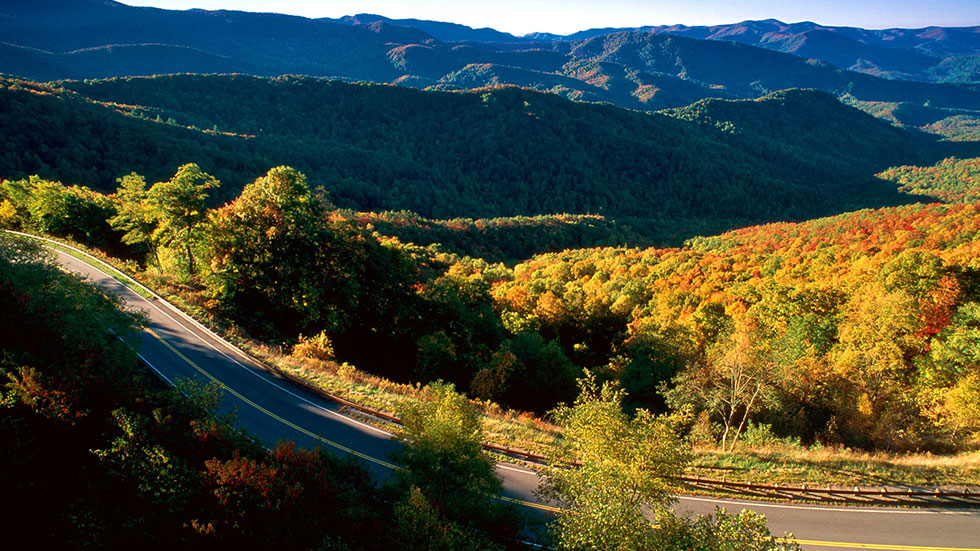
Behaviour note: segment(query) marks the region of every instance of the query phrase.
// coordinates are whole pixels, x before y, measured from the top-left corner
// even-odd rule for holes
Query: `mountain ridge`
[[[742,43],[807,58],[824,60],[838,67],[876,75],[909,80],[936,81],[942,78],[942,62],[950,58],[980,54],[980,26],[867,29],[857,27],[821,25],[810,21],[787,23],[774,19],[748,20],[736,23],[706,26],[664,25],[616,28],[612,27],[589,29],[563,36],[546,33],[533,33],[524,36],[541,40],[564,41],[576,41],[619,32],[648,32],[682,36],[704,40],[720,40]]]
[[[808,58],[825,60],[839,68],[892,78],[926,81],[977,79],[977,75],[949,73],[944,66],[955,57],[980,55],[980,26],[865,29],[860,27],[823,25],[809,21],[785,23],[776,19],[748,20],[735,23],[704,26],[688,26],[682,24],[595,28],[564,35],[549,33],[530,33],[519,36],[489,28],[474,28],[456,23],[415,19],[393,19],[382,15],[362,13],[335,18],[312,19],[282,14],[200,9],[182,11],[130,6],[111,0],[41,0],[26,5],[15,3],[0,8],[7,17],[28,21],[33,34],[19,33],[8,27],[5,42],[26,45],[24,41],[38,41],[39,23],[56,28],[81,24],[91,25],[106,17],[117,20],[127,17],[139,21],[135,27],[145,31],[161,30],[157,24],[147,21],[157,18],[192,22],[196,16],[239,23],[250,17],[259,17],[278,22],[289,21],[294,25],[333,25],[364,29],[378,25],[419,31],[413,40],[424,41],[428,38],[451,43],[514,44],[540,48],[545,43],[577,41],[620,32],[651,32],[707,40],[720,40],[741,43]],[[72,47],[39,47],[53,53],[107,45],[90,36],[91,41],[82,46],[76,42]],[[97,26],[91,30],[94,34],[120,31]],[[139,43],[133,40],[116,41],[112,43]]]
[[[648,110],[681,107],[704,98],[747,99],[790,87],[814,88],[865,102],[903,102],[950,109],[971,109],[980,104],[980,85],[888,80],[748,44],[659,33],[634,31],[605,34],[576,41],[511,41],[505,42],[445,41],[410,25],[419,25],[444,39],[480,38],[466,33],[490,31],[453,24],[395,19],[363,14],[334,20],[222,10],[179,11],[132,7],[108,0],[39,0],[30,4],[0,3],[0,32],[7,43],[0,61],[0,72],[37,80],[75,79],[182,73],[243,73],[265,76],[295,74],[396,84],[418,88],[467,89],[490,85],[516,84],[582,101],[608,102],[631,109]],[[946,74],[980,79],[980,55],[961,57],[941,65]],[[814,49],[820,33],[793,42],[797,53]],[[756,36],[771,25],[794,29],[774,20],[757,23]],[[739,34],[733,27],[714,33],[733,37]],[[913,72],[925,65],[907,68]]]
[[[741,133],[722,132],[715,123],[573,101],[512,86],[461,92],[428,92],[387,85],[353,84],[307,77],[276,77],[176,75],[42,84],[7,79],[0,88],[0,129],[12,144],[9,153],[0,158],[0,177],[20,178],[33,174],[106,190],[113,190],[115,179],[135,169],[151,180],[166,177],[180,164],[194,162],[226,183],[218,193],[229,195],[271,167],[287,164],[307,173],[312,184],[325,186],[337,206],[359,210],[411,210],[429,218],[486,217],[571,213],[600,214],[625,221],[657,242],[678,242],[684,237],[763,220],[799,219],[848,209],[913,201],[872,176],[880,170],[924,157],[928,146],[908,134],[816,91],[794,92],[759,100],[773,122],[768,135],[737,121],[744,104],[733,103],[724,112]],[[807,144],[783,146],[774,138],[806,122],[813,139],[831,141],[839,134],[859,135],[883,156],[861,161],[839,149],[809,151]]]

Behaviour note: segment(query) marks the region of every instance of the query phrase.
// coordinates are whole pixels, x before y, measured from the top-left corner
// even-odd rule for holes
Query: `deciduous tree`
[[[518,533],[520,526],[516,512],[494,499],[501,492],[501,481],[496,477],[494,463],[482,450],[482,428],[479,416],[466,397],[456,392],[452,384],[438,382],[425,386],[419,399],[408,402],[397,409],[404,427],[397,437],[404,445],[392,454],[392,458],[405,469],[396,473],[394,484],[401,492],[418,492],[446,519],[454,523],[477,528],[495,541],[505,541]]]
[[[152,208],[158,224],[152,235],[153,239],[162,245],[175,247],[182,250],[188,275],[195,275],[195,269],[193,248],[199,237],[199,232],[207,215],[206,203],[208,190],[220,186],[219,182],[212,176],[203,172],[195,163],[182,165],[170,180],[154,184],[149,190],[147,199]]]
[[[695,411],[707,410],[723,424],[722,449],[733,449],[751,416],[774,399],[778,374],[755,320],[748,318],[741,321],[729,338],[710,350],[704,363],[691,365],[674,379],[674,387],[667,390],[666,395],[669,404],[678,409],[691,408]]]
[[[152,256],[155,265],[159,267],[160,263],[154,238],[157,222],[157,213],[150,203],[144,177],[134,172],[116,180],[120,185],[112,199],[117,214],[107,220],[113,229],[125,232],[120,240],[125,244],[145,247],[148,254]]]
[[[611,383],[599,384],[589,371],[579,382],[581,393],[573,405],[559,407],[551,412],[554,419],[562,428],[565,438],[563,445],[550,460],[546,480],[539,491],[542,495],[560,503],[562,507],[552,527],[555,543],[562,550],[607,550],[630,551],[650,548],[655,538],[650,514],[663,510],[672,501],[673,479],[681,473],[688,458],[687,448],[676,429],[677,418],[653,415],[646,410],[637,410],[635,417],[630,418],[621,410],[624,392]]]

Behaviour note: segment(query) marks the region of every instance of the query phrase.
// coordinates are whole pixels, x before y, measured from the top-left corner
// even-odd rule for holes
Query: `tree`
[[[486,366],[475,375],[471,385],[472,393],[482,398],[497,401],[513,408],[544,413],[550,407],[574,396],[576,376],[581,373],[581,369],[573,365],[564,354],[559,344],[555,341],[547,342],[537,333],[524,332],[501,344]]]
[[[454,375],[453,368],[457,363],[457,355],[454,344],[444,330],[440,330],[433,333],[425,335],[418,339],[418,350],[416,358],[416,368],[414,373],[416,381],[426,382]]]
[[[482,429],[479,416],[466,397],[455,392],[454,384],[436,382],[423,387],[420,399],[407,402],[399,408],[398,413],[404,427],[397,437],[405,445],[394,453],[394,458],[406,468],[398,475],[409,485],[419,487],[427,496],[438,499],[445,505],[447,501],[473,496],[485,498],[496,494],[500,488],[500,481],[495,477],[493,462],[482,452]]]
[[[146,247],[148,254],[152,255],[156,266],[160,266],[154,235],[157,224],[157,214],[150,205],[144,177],[134,172],[116,180],[120,185],[112,199],[116,209],[116,215],[110,218],[108,222],[114,230],[125,232],[120,240],[125,244],[138,246],[142,245]]]
[[[489,541],[475,531],[467,530],[456,523],[448,521],[440,516],[439,512],[417,487],[412,487],[404,497],[394,505],[387,542],[388,548],[409,551],[502,551],[504,547]]]
[[[12,212],[8,210],[8,217],[12,223],[26,208],[27,220],[34,229],[41,232],[74,239],[99,247],[104,247],[114,240],[110,238],[111,230],[106,220],[114,214],[113,205],[106,197],[89,189],[76,186],[66,187],[58,182],[46,180],[33,176],[26,183],[22,181],[5,186],[7,193],[15,200],[8,205],[13,208]]]
[[[329,337],[337,357],[379,374],[405,378],[410,372],[418,346],[421,306],[418,265],[399,245],[381,243],[377,237],[327,215],[322,198],[311,192],[303,174],[289,167],[276,167],[246,186],[239,197],[212,213],[207,237],[212,269],[205,281],[217,301],[231,317],[257,335],[280,338],[323,333]]]
[[[494,541],[503,542],[513,537],[520,531],[520,523],[513,509],[494,499],[501,492],[501,482],[495,475],[493,462],[482,450],[482,430],[480,418],[466,397],[455,392],[453,384],[437,382],[424,387],[419,399],[408,402],[397,409],[404,427],[397,437],[404,445],[394,452],[391,457],[404,468],[395,475],[394,487],[403,494],[417,491],[444,518],[451,522],[479,529]]]
[[[934,422],[936,429],[950,434],[959,442],[980,440],[980,303],[968,302],[960,307],[956,313],[953,322],[932,340],[929,354],[918,361],[918,382],[921,398],[925,402],[926,413]]]
[[[611,550],[630,551],[649,548],[654,540],[653,526],[647,515],[650,511],[660,515],[672,500],[673,478],[681,474],[688,459],[687,449],[676,429],[676,417],[655,416],[645,409],[637,410],[635,417],[630,418],[621,410],[625,393],[610,382],[599,385],[590,371],[579,381],[580,395],[572,406],[560,406],[551,412],[565,435],[564,443],[550,460],[546,479],[539,491],[542,496],[560,502],[563,506],[551,528],[557,548],[569,550]]]
[[[889,292],[873,282],[852,296],[845,309],[845,322],[841,325],[838,345],[832,353],[837,372],[848,382],[851,391],[841,399],[847,428],[864,436],[876,444],[903,445],[915,436],[912,394],[908,392],[915,371],[910,360],[924,348],[927,341],[920,332],[922,326],[917,303],[909,293],[900,289]]]
[[[154,211],[154,217],[158,220],[158,224],[151,237],[160,244],[182,249],[188,274],[195,275],[193,247],[198,238],[199,231],[207,215],[206,206],[207,190],[221,185],[215,178],[205,173],[194,163],[182,165],[169,181],[154,184],[148,192],[148,201]]]
[[[722,449],[733,449],[751,416],[762,406],[770,404],[774,399],[776,387],[776,371],[774,363],[765,347],[755,320],[748,318],[739,323],[730,338],[709,350],[707,358],[703,363],[691,365],[674,379],[675,387],[665,392],[668,404],[675,409],[691,408],[697,411],[708,411],[723,422],[724,430],[722,436]]]
[[[211,220],[212,286],[217,294],[231,303],[247,304],[261,315],[265,315],[281,329],[324,329],[323,324],[317,327],[326,308],[324,294],[331,292],[324,280],[337,269],[324,259],[324,253],[333,249],[333,236],[327,233],[323,219],[323,210],[308,187],[305,176],[292,168],[281,166],[272,169],[264,176],[245,186],[238,198],[213,213]]]

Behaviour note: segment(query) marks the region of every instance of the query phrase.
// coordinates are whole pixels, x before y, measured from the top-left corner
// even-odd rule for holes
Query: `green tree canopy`
[[[552,415],[565,434],[564,444],[550,461],[546,480],[539,491],[545,496],[563,504],[552,527],[555,543],[560,550],[612,550],[629,551],[651,548],[654,527],[647,515],[652,511],[662,511],[672,500],[673,478],[681,474],[688,459],[688,451],[676,428],[676,418],[654,415],[640,408],[632,420],[621,409],[625,393],[610,382],[599,385],[593,373],[589,372],[579,381],[580,395],[572,406],[563,405],[553,410]]]
[[[218,187],[220,183],[212,176],[203,172],[195,163],[182,165],[170,180],[154,184],[149,190],[148,200],[158,224],[152,238],[162,245],[171,246],[182,250],[188,275],[195,275],[193,247],[199,238],[199,232],[207,215],[206,202],[209,189]]]
[[[395,475],[395,487],[410,494],[416,490],[445,518],[454,523],[478,528],[494,541],[503,542],[513,538],[521,530],[516,511],[496,500],[502,488],[500,480],[496,476],[493,461],[482,450],[483,432],[479,415],[466,397],[456,392],[452,384],[437,382],[424,387],[420,398],[406,403],[397,410],[405,428],[397,437],[404,445],[392,454],[393,459],[405,468]]]
[[[134,172],[117,179],[119,186],[116,192],[111,198],[116,210],[115,216],[109,218],[108,222],[114,230],[126,232],[121,236],[121,241],[126,244],[145,247],[148,254],[152,255],[155,264],[159,267],[159,263],[154,236],[157,225],[157,214],[150,204],[145,178]]]

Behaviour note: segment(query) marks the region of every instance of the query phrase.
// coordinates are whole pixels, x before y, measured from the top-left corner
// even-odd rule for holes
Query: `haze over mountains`
[[[518,36],[486,28],[476,29],[457,24],[411,19],[393,19],[371,14],[360,14],[329,20],[342,23],[366,25],[378,22],[419,29],[440,41],[503,42],[575,41],[623,32],[633,32],[666,34],[698,39],[736,42],[796,55],[800,57],[826,61],[837,67],[884,77],[911,80],[954,82],[976,82],[980,77],[980,27],[927,27],[915,29],[896,28],[879,30],[848,27],[826,26],[811,22],[786,23],[773,19],[708,26],[670,25],[588,29],[566,35],[539,32]]]
[[[110,0],[38,0],[27,3],[6,1],[0,8],[0,72],[40,80],[179,73],[245,73],[270,76],[296,74],[399,84],[418,88],[461,89],[510,84],[557,93],[576,100],[601,101],[641,110],[684,106],[703,98],[752,98],[789,87],[810,87],[864,101],[908,102],[940,108],[975,109],[980,103],[980,88],[975,84],[924,83],[919,81],[977,82],[980,47],[980,28],[871,31],[862,29],[825,27],[811,23],[785,24],[771,20],[710,27],[646,27],[635,29],[595,29],[564,37],[537,35],[517,37],[490,29],[478,29],[447,23],[356,15],[335,20],[230,11],[178,11],[127,6]]]
[[[980,47],[980,27],[949,28],[931,27],[916,29],[889,29],[881,30],[826,26],[811,22],[787,23],[772,19],[711,26],[694,26],[676,25],[610,29],[591,29],[560,37],[538,33],[528,37],[557,40],[580,40],[611,33],[627,31],[676,35],[690,38],[736,42],[796,55],[800,57],[826,61],[837,67],[890,78],[930,81],[976,82],[980,75],[976,72]],[[952,59],[966,57],[970,70],[957,71]]]

